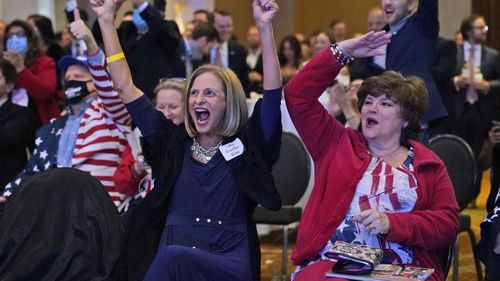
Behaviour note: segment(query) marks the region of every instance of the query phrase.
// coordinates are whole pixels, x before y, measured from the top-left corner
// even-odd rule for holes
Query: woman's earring
[[[403,128],[407,128],[408,124],[409,123],[405,121],[403,124]]]

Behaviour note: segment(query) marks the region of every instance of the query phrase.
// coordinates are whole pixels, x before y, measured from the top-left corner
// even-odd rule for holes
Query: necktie
[[[474,104],[478,99],[478,95],[474,86],[475,66],[476,68],[475,59],[475,48],[471,46],[468,62],[469,79],[470,83],[467,89],[466,96],[466,101],[471,104]]]
[[[216,48],[215,58],[214,60],[214,64],[221,67],[224,67],[222,60],[221,47],[221,45],[218,45]]]
[[[77,40],[75,43],[75,56],[77,57],[82,55],[81,51],[80,44]]]

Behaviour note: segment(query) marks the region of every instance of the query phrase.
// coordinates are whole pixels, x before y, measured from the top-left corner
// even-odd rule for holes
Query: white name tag
[[[243,144],[239,138],[237,138],[232,142],[219,147],[219,149],[221,152],[226,161],[228,161],[240,155],[244,152],[244,148]]]

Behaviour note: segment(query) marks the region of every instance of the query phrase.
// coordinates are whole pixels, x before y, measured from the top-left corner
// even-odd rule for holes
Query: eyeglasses
[[[170,77],[164,77],[159,79],[158,84],[164,83],[167,82],[184,83],[188,82],[186,78],[178,77],[168,78]]]
[[[21,31],[17,32],[10,32],[7,34],[7,38],[9,38],[9,39],[13,37],[14,36],[21,37],[26,36],[25,32],[24,31]]]
[[[476,29],[480,30],[485,31],[487,32],[489,29],[488,25],[483,25],[481,26],[473,26],[474,29]]]

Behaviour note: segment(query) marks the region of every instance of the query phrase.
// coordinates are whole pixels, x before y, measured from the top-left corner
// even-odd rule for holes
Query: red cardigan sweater
[[[301,265],[316,258],[319,251],[323,248],[346,214],[352,200],[357,185],[370,161],[366,141],[361,133],[345,127],[331,117],[317,99],[327,87],[332,78],[336,77],[342,66],[336,62],[331,50],[327,48],[313,58],[305,67],[301,69],[285,87],[285,98],[291,118],[314,161],[315,171],[315,181],[313,189],[301,219],[296,246],[292,254],[292,259],[295,265]],[[416,260],[421,266],[435,268],[437,273],[433,275],[440,280],[444,278],[433,251],[449,246],[455,241],[458,231],[458,206],[456,202],[452,185],[443,162],[432,152],[419,143],[410,141],[415,151],[414,165],[418,186],[418,198],[413,212],[388,214],[391,226],[391,230],[386,239],[390,241],[413,247]]]
[[[48,56],[44,55],[37,58],[33,64],[24,68],[18,75],[16,82],[16,86],[25,88],[29,96],[31,101],[34,101],[37,111],[41,121],[42,125],[47,123],[51,119],[59,116],[60,112],[56,98],[56,84],[57,80],[56,71],[56,66],[54,60]]]

